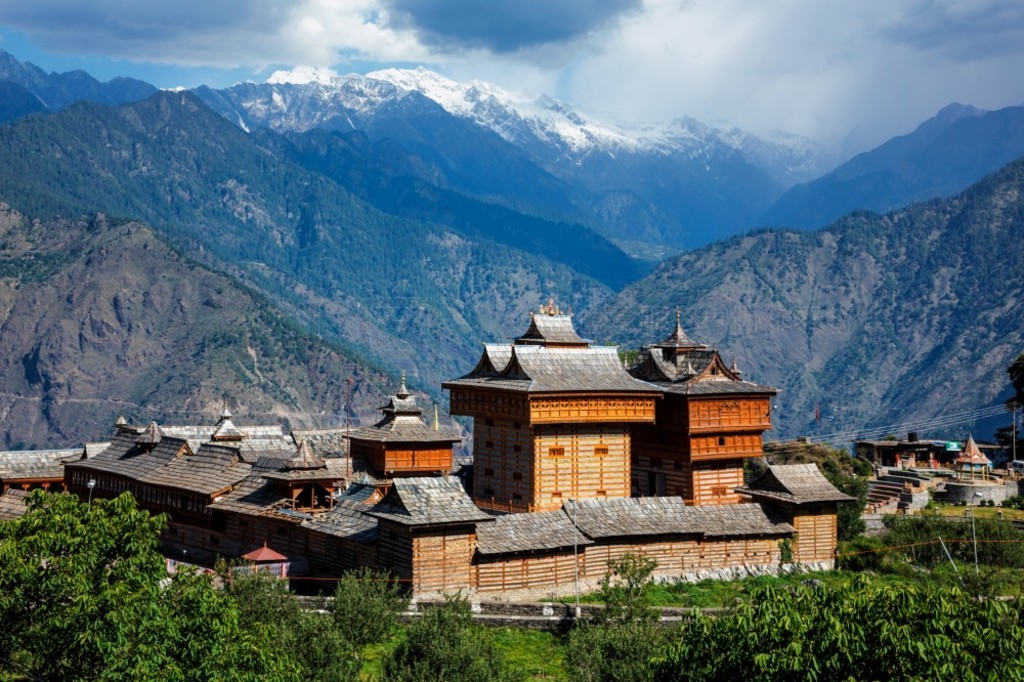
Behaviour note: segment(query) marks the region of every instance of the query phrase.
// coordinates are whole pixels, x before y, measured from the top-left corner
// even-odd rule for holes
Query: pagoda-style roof
[[[689,395],[735,395],[742,394],[773,395],[777,392],[770,387],[743,380],[734,358],[731,366],[727,366],[717,350],[694,341],[684,332],[677,310],[675,328],[664,341],[642,348],[630,372],[633,376],[656,385],[665,392]]]
[[[408,526],[442,525],[483,521],[493,521],[493,517],[480,510],[469,497],[458,477],[426,477],[395,479],[383,500],[368,511],[371,516]]]
[[[991,460],[985,455],[981,451],[974,440],[973,435],[969,434],[968,440],[965,444],[961,454],[955,461],[956,464],[962,466],[978,466],[991,464]]]
[[[422,419],[422,410],[418,407],[415,396],[411,395],[406,387],[404,373],[397,393],[390,397],[388,403],[380,409],[384,414],[383,418],[374,425],[353,430],[348,436],[351,440],[390,443],[437,443],[450,444],[462,441],[462,437],[457,434],[429,427]]]
[[[805,464],[769,465],[766,472],[749,485],[736,488],[737,492],[759,499],[786,502],[794,504],[803,504],[821,502],[836,502],[853,501],[855,498],[840,492],[827,480],[814,463]]]
[[[376,518],[367,514],[369,508],[364,502],[351,499],[343,499],[337,501],[332,509],[311,519],[305,521],[301,524],[304,528],[336,537],[342,538],[362,544],[371,544],[377,541],[378,533],[378,522]]]
[[[277,552],[264,544],[263,546],[247,553],[242,555],[241,559],[258,563],[275,563],[288,561],[288,557]]]
[[[464,387],[491,388],[526,393],[609,392],[622,393],[656,393],[661,389],[633,377],[623,368],[615,347],[589,347],[581,348],[508,345],[510,359],[506,367],[497,375],[480,369],[487,364],[482,359],[474,371],[460,378],[442,384],[443,388]],[[493,355],[493,349],[487,349],[484,355]]]
[[[531,322],[529,327],[523,335],[515,339],[515,345],[535,345],[573,347],[587,347],[589,342],[579,337],[573,326],[571,316],[559,314],[549,314],[545,312],[531,314]]]
[[[676,324],[674,329],[664,341],[653,345],[653,347],[667,349],[697,349],[702,350],[707,349],[707,346],[694,341],[685,333],[681,324],[680,311],[676,310]]]

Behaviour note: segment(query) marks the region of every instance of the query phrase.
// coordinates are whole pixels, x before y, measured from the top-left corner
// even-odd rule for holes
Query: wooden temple
[[[360,460],[361,467],[379,477],[388,478],[429,475],[446,475],[453,470],[453,445],[462,441],[461,435],[440,430],[436,424],[431,429],[422,419],[422,410],[418,407],[415,396],[411,395],[406,386],[403,372],[400,387],[381,410],[384,416],[380,421],[373,425],[354,430],[348,436],[350,454],[354,460]]]
[[[472,496],[479,507],[503,511],[520,512],[558,510],[567,499],[613,498],[630,497],[631,428],[637,423],[653,423],[660,389],[628,375],[614,347],[594,346],[577,335],[570,315],[562,314],[551,301],[532,316],[528,330],[510,344],[486,344],[476,367],[467,375],[441,384],[451,392],[451,413],[474,417]]]
[[[635,424],[632,430],[632,486],[634,495],[678,496],[693,505],[738,503],[741,499],[735,488],[743,484],[743,460],[763,456],[762,434],[771,428],[771,399],[777,392],[772,388],[743,380],[734,362],[729,368],[716,350],[692,340],[684,331],[677,310],[675,328],[664,341],[642,348],[630,371],[632,375],[659,388],[664,398],[657,402],[654,424]]]

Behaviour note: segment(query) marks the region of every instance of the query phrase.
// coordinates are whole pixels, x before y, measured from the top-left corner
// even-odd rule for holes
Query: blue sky
[[[1024,4],[1018,0],[887,0],[883,2],[850,2],[846,0],[303,0],[178,0],[174,3],[143,3],[135,0],[0,0],[0,47],[51,72],[82,68],[104,81],[119,74],[139,78],[161,87],[226,86],[242,80],[264,80],[274,71],[306,66],[361,73],[381,67],[423,65],[459,80],[484,79],[511,90],[547,92],[594,115],[632,121],[662,121],[684,116],[729,121],[761,135],[780,129],[834,142],[853,135],[873,143],[907,131],[952,100],[990,109],[1024,103]]]

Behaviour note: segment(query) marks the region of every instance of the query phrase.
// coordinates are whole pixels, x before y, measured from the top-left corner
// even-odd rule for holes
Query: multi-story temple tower
[[[631,376],[624,368],[615,347],[594,346],[577,335],[570,315],[563,314],[550,302],[532,317],[529,329],[510,344],[487,344],[475,368],[466,376],[441,384],[451,392],[451,413],[474,417],[473,441],[474,447],[473,496],[477,506],[516,512],[557,510],[569,499],[630,497],[631,429],[636,424],[652,424],[661,389]]]
[[[634,425],[632,456],[633,490],[636,495],[680,496],[688,504],[698,505],[735,503],[742,501],[735,489],[743,484],[743,459],[763,456],[762,433],[771,428],[771,399],[776,393],[775,389],[743,380],[736,366],[727,367],[717,350],[691,340],[682,329],[677,311],[675,328],[665,340],[642,349],[630,372],[634,376],[658,387],[665,397],[657,403],[655,425]]]

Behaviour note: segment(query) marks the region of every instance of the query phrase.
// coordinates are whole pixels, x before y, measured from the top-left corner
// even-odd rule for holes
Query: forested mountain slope
[[[790,436],[807,431],[823,433],[961,412],[1000,401],[1009,389],[1005,368],[1024,348],[1024,160],[1018,160],[953,198],[914,205],[882,215],[856,212],[817,232],[761,231],[724,241],[665,262],[643,280],[623,290],[613,302],[588,309],[583,317],[590,327],[632,344],[657,340],[651,330],[668,330],[674,309],[681,308],[685,327],[695,339],[716,343],[729,359],[734,354],[745,375],[782,389],[774,417],[778,435]],[[822,423],[812,421],[820,404]]]
[[[793,187],[777,200],[761,218],[760,223],[803,229],[815,229],[858,209],[885,211],[918,201],[956,194],[1012,160],[1024,155],[1024,107],[1008,107],[994,112],[952,103],[911,133],[894,138],[874,149],[860,154],[818,179]]]
[[[391,387],[389,378],[305,333],[267,301],[224,275],[216,274],[179,255],[139,223],[118,223],[101,215],[86,221],[32,221],[0,204],[0,448],[69,446],[109,437],[118,414],[135,423],[214,423],[225,399],[240,423],[266,423],[299,426],[338,426],[347,377],[354,379],[355,398],[367,419]]]
[[[441,379],[460,374],[475,360],[481,340],[505,336],[508,320],[520,320],[548,296],[556,296],[564,307],[580,308],[582,303],[606,299],[607,288],[561,264],[499,244],[468,238],[434,225],[390,216],[358,200],[326,176],[306,170],[284,159],[211,111],[190,93],[162,93],[141,102],[116,108],[83,102],[48,116],[30,116],[0,128],[0,197],[25,214],[77,216],[94,212],[146,221],[178,249],[227,271],[264,292],[310,328],[357,347],[393,368],[405,368],[425,386],[437,386]]]

